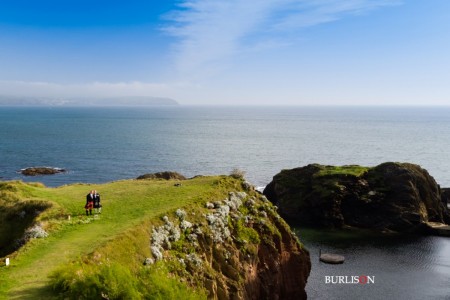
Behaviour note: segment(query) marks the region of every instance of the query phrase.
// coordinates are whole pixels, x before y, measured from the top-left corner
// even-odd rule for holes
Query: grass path
[[[225,196],[225,189],[221,188],[219,177],[202,177],[183,182],[182,187],[174,187],[174,181],[138,181],[130,180],[114,182],[100,185],[73,185],[56,188],[28,188],[29,199],[36,199],[51,200],[61,206],[66,214],[61,216],[58,230],[51,233],[48,238],[34,240],[17,254],[9,268],[0,267],[0,285],[0,298],[9,299],[50,299],[54,296],[48,286],[50,273],[56,268],[89,253],[109,240],[113,239],[128,229],[144,221],[158,216],[169,210],[188,205],[193,202],[218,199]],[[85,224],[79,221],[88,219],[84,214],[83,208],[85,196],[90,189],[96,189],[101,193],[103,208],[103,212],[98,219],[93,219],[90,223]],[[71,221],[67,220],[68,213],[72,216]]]

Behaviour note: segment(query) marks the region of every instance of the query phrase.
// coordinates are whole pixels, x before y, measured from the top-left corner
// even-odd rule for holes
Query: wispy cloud
[[[243,38],[248,34],[257,30],[257,26],[264,20],[273,5],[273,0],[260,0],[256,5],[251,1],[239,1],[196,0],[192,1],[184,1],[181,5],[181,9],[170,14],[168,18],[174,22],[173,26],[164,28],[166,31],[180,39],[174,50],[177,58],[177,65],[181,71],[189,72],[196,71],[208,66],[213,66],[222,60],[226,59],[240,51],[239,44],[239,40]]]
[[[278,13],[278,18],[275,19],[273,28],[279,31],[290,30],[307,27],[338,20],[349,15],[360,15],[381,7],[397,5],[401,4],[400,0],[323,0],[317,0],[313,1],[288,1],[290,2],[286,9],[282,10]]]
[[[349,15],[362,14],[381,7],[401,4],[400,0],[257,0],[253,1],[245,0],[185,0],[180,3],[179,9],[167,15],[167,19],[171,22],[171,26],[165,27],[164,30],[178,38],[174,50],[178,69],[183,73],[192,75],[200,72],[207,75],[210,69],[220,68],[223,62],[237,54],[252,49],[261,48],[261,45],[287,45],[279,36],[303,28],[323,23],[335,21]]]

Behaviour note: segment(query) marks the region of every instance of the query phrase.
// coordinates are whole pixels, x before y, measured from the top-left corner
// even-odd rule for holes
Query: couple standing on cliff
[[[86,215],[92,215],[92,209],[96,210],[93,212],[97,213],[101,213],[101,210],[102,206],[100,203],[100,196],[97,192],[96,190],[91,190],[89,194],[87,194],[86,199],[86,206],[85,204]]]

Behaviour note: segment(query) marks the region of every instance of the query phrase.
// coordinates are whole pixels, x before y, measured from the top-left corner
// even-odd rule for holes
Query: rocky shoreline
[[[313,164],[304,167],[281,171],[265,189],[263,194],[279,208],[280,215],[293,224],[299,224],[327,228],[341,228],[348,227],[372,229],[385,232],[420,232],[429,233],[427,223],[432,222],[442,224],[450,224],[450,216],[447,204],[450,194],[449,189],[441,189],[432,176],[426,170],[415,164],[387,162],[374,167],[352,166],[328,166]]]

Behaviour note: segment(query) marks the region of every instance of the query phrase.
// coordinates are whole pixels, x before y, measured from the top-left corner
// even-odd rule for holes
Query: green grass
[[[49,203],[53,206],[37,218],[50,233],[48,238],[31,240],[27,245],[11,256],[11,265],[7,267],[0,267],[0,299],[51,299],[56,297],[50,287],[50,275],[73,262],[97,252],[102,254],[126,253],[127,250],[117,251],[107,248],[126,246],[119,242],[109,243],[124,236],[136,237],[136,248],[141,243],[142,251],[148,251],[148,244],[142,244],[145,239],[138,239],[140,233],[143,237],[150,221],[156,219],[166,212],[181,207],[187,207],[194,203],[201,203],[214,199],[223,199],[231,188],[238,189],[240,182],[227,177],[200,177],[183,182],[181,187],[174,187],[174,181],[150,180],[127,180],[101,184],[78,184],[49,189],[39,184],[27,184],[20,182],[10,182],[0,188],[17,196],[18,199],[9,199],[18,203],[26,201],[33,203],[37,201]],[[92,189],[96,189],[102,196],[103,211],[98,219],[86,217],[84,211],[85,195]],[[103,271],[102,279],[109,274]],[[122,276],[129,276],[124,270]],[[116,258],[127,260],[132,258]],[[70,214],[71,220],[67,220]],[[142,257],[147,253],[141,253]]]
[[[369,170],[371,168],[357,165],[345,165],[343,166],[323,166],[323,170],[322,168],[316,175],[318,177],[326,176],[339,175],[349,175],[359,177]]]

